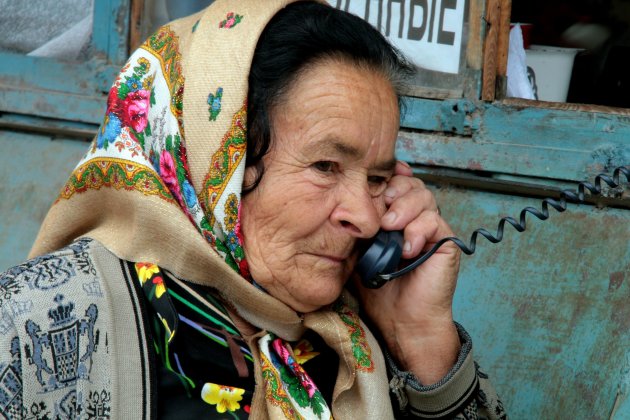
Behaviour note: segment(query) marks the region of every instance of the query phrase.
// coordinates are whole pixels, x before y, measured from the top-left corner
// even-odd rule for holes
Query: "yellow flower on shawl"
[[[245,390],[243,389],[227,386],[218,385],[213,383],[205,383],[202,389],[201,394],[202,399],[208,404],[215,405],[218,413],[224,413],[228,411],[232,412],[238,410],[241,405],[237,402],[242,400],[242,396]]]
[[[142,285],[155,274],[159,272],[160,270],[158,266],[154,264],[150,263],[135,263],[136,271],[141,282]]]
[[[294,355],[294,359],[301,365],[312,359],[320,354],[319,352],[314,352],[312,344],[308,340],[302,339],[294,346],[293,351]]]
[[[151,66],[149,61],[145,58],[144,57],[140,57],[137,61],[137,62],[142,69],[145,73],[149,70]]]
[[[234,230],[238,221],[238,216],[239,204],[237,196],[234,194],[230,194],[226,202],[225,207],[225,213],[224,222],[226,231],[230,232]]]

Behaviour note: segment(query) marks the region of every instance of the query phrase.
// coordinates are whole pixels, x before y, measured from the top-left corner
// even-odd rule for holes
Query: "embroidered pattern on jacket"
[[[7,419],[16,418],[20,418],[22,414],[22,371],[20,355],[19,341],[19,337],[14,337],[11,341],[11,362],[5,366],[0,365],[0,411]]]
[[[92,358],[97,349],[99,338],[99,330],[94,328],[98,315],[98,307],[94,304],[90,304],[86,310],[84,318],[77,319],[73,313],[74,309],[74,302],[63,303],[64,295],[58,294],[54,299],[57,306],[48,310],[48,316],[52,321],[48,330],[42,331],[41,327],[32,320],[27,320],[25,324],[26,331],[31,340],[31,345],[25,344],[25,355],[30,365],[34,364],[36,368],[36,377],[45,392],[74,385],[79,378],[88,380],[92,367]],[[80,339],[85,336],[87,343]]]
[[[63,256],[49,255],[37,257],[12,268],[0,275],[0,308],[3,308],[3,304],[10,300],[26,286],[32,289],[49,290],[65,284],[70,278],[76,274],[75,268],[86,274],[95,275],[95,270],[86,249],[90,241],[89,239],[84,239],[67,248],[73,252],[71,256]],[[14,305],[29,305],[28,302],[16,302],[12,303],[13,307],[9,309],[13,315],[17,315],[16,311],[22,312],[25,307],[18,307]],[[4,308],[0,320],[0,332],[2,332],[2,320],[6,315]]]
[[[110,418],[111,408],[111,393],[105,390],[99,392],[95,391],[90,391],[88,395],[85,408],[88,419],[101,419]]]
[[[57,418],[74,419],[79,417],[82,411],[82,406],[80,402],[80,397],[77,396],[76,390],[72,389],[61,399],[57,405],[56,409],[57,413]]]
[[[471,399],[467,405],[460,410],[462,411],[453,418],[456,420],[476,420],[483,417],[478,416],[479,412],[488,412],[493,418],[501,420],[507,420],[507,414],[501,401],[496,394],[488,395],[484,391],[482,386],[477,392],[476,397]],[[489,379],[487,374],[480,370],[479,366],[476,361],[474,364],[477,375],[480,381],[486,381]]]
[[[9,411],[0,411],[4,418],[9,419],[21,418],[31,420],[73,420],[79,418],[83,418],[87,420],[102,420],[111,418],[111,393],[105,390],[97,391],[88,391],[87,400],[83,400],[83,394],[72,389],[59,400],[54,406],[54,411],[52,414],[47,405],[46,402],[42,401],[31,404],[30,407],[18,406],[16,401],[16,409]]]
[[[0,310],[0,335],[5,335],[14,330],[14,320],[19,316],[25,315],[31,312],[34,308],[34,304],[32,300],[10,300]]]
[[[74,269],[67,259],[55,256],[49,255],[31,260],[10,269],[0,277],[0,293],[2,293],[4,299],[10,299],[13,294],[19,292],[26,284],[31,288],[44,290],[51,289],[67,282],[75,273]]]
[[[26,283],[20,281],[19,276],[22,272],[29,268],[31,266],[26,263],[22,265],[14,267],[10,269],[2,275],[0,275],[0,308],[4,309],[5,302],[10,302],[14,295],[18,294],[22,290]]]
[[[92,240],[87,238],[83,238],[69,245],[68,248],[73,251],[73,256],[74,264],[78,270],[87,275],[96,276],[96,270],[89,255],[88,247]]]

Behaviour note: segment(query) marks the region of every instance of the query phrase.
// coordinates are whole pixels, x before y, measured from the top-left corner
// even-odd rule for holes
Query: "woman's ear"
[[[262,160],[255,165],[247,167],[245,168],[243,184],[243,194],[246,194],[254,190],[260,181],[262,177]]]

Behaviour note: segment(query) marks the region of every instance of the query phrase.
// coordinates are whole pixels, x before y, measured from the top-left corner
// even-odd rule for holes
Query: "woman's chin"
[[[337,300],[341,294],[343,289],[343,284],[337,282],[334,284],[329,284],[329,287],[318,290],[312,290],[308,293],[297,295],[293,295],[291,301],[286,303],[297,312],[304,313],[314,312],[326,306],[331,304]]]
[[[322,258],[315,259],[309,258],[300,265],[297,270],[278,270],[271,276],[265,277],[255,269],[252,270],[252,275],[260,286],[264,288],[267,292],[297,312],[302,313],[312,312],[320,309],[335,302],[341,294],[345,284],[352,273],[348,262],[338,262]]]

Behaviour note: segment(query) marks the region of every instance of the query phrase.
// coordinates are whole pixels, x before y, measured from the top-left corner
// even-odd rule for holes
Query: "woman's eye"
[[[319,162],[315,162],[312,166],[316,169],[321,172],[332,172],[335,168],[335,163],[331,161],[317,161]]]
[[[387,183],[388,179],[382,176],[369,176],[368,178],[368,182],[372,185],[379,185],[379,186]]]
[[[388,178],[381,176],[368,176],[368,182],[370,186],[370,191],[373,196],[377,196],[383,193],[386,188],[388,184]]]

